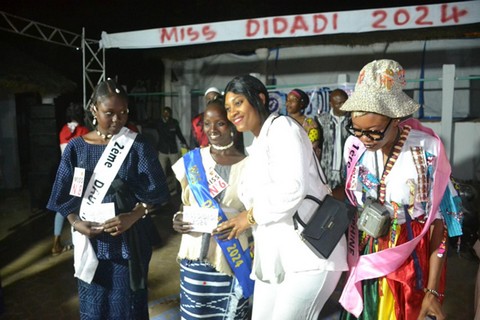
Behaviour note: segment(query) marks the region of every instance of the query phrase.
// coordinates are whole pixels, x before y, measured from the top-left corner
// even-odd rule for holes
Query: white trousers
[[[259,281],[255,281],[253,300],[252,320],[266,320],[270,319],[275,320],[317,320],[324,305],[334,291],[342,273],[341,271],[309,271],[307,272],[287,273],[282,283],[276,284],[272,284]]]

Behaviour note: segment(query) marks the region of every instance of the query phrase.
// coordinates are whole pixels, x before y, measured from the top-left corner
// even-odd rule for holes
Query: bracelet
[[[183,214],[183,212],[182,211],[177,211],[173,216],[172,220],[174,223],[176,218],[179,214]]]
[[[438,298],[444,297],[444,294],[440,293],[436,290],[427,288],[424,288],[424,292],[427,293],[429,293],[433,295]]]
[[[256,222],[253,216],[253,208],[252,208],[247,211],[247,220],[249,224],[249,225],[253,225],[257,223]]]
[[[77,231],[79,230],[76,230],[75,226],[78,221],[79,221],[81,220],[77,217],[73,222],[71,225],[73,229],[73,230]]]
[[[142,202],[138,202],[136,205],[136,207],[140,205],[144,208],[144,213],[142,217],[143,218],[144,218],[148,215],[149,211],[148,206],[147,204]]]

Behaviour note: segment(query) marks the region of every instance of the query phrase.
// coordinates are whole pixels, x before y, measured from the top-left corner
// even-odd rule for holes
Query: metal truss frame
[[[20,17],[1,11],[0,12],[0,30],[14,33],[35,39],[44,41],[72,48],[76,50],[82,50],[83,82],[83,102],[85,110],[90,103],[90,95],[96,85],[105,79],[105,48],[100,46],[100,41],[86,38],[85,35],[85,28],[82,29],[82,35]],[[89,85],[90,93],[88,101],[87,100],[87,84]]]

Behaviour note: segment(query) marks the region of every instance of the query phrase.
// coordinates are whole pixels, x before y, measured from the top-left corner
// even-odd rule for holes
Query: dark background
[[[54,27],[80,34],[85,27],[86,38],[100,40],[102,30],[110,33],[193,24],[241,19],[322,12],[339,11],[438,3],[447,1],[318,1],[304,0],[289,1],[267,0],[212,1],[198,0],[153,1],[73,0],[1,0],[0,11]],[[128,50],[112,49],[106,50],[106,62],[107,76],[112,77],[118,76],[120,81],[131,88],[137,78],[161,79],[162,66],[161,59],[165,57],[176,59],[195,57],[225,52],[242,53],[251,53],[257,47],[267,47],[272,48],[284,45],[307,44],[319,44],[318,38],[311,37],[307,39],[279,39],[268,41],[243,41],[160,49],[146,49]],[[81,51],[12,33],[0,30],[0,42],[6,42],[29,54],[36,60],[46,64],[68,78],[78,83],[81,90],[82,76],[82,58]],[[322,42],[348,43],[352,41],[351,37],[340,36],[322,37]],[[370,42],[381,40],[381,33],[363,36],[361,41]]]

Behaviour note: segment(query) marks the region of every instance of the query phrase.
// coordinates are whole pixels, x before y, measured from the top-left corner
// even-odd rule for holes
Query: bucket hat
[[[421,106],[403,91],[406,83],[405,78],[405,71],[399,63],[393,60],[385,59],[381,60],[374,60],[363,67],[359,74],[354,91],[348,100],[346,100],[340,110],[349,112],[356,111],[370,112],[384,115],[391,118],[399,118],[411,115]]]

